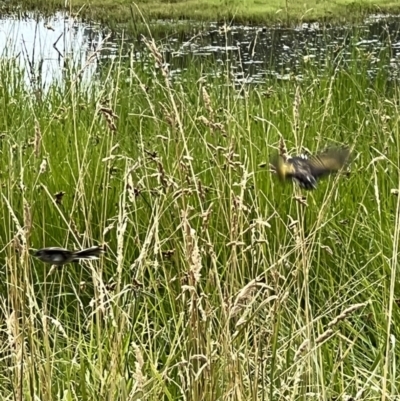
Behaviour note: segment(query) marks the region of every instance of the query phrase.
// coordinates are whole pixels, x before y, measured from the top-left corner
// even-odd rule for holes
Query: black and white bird
[[[103,248],[99,246],[95,246],[77,251],[72,251],[67,249],[56,247],[43,248],[38,250],[33,255],[43,262],[58,266],[61,266],[73,262],[77,262],[82,259],[91,260],[95,260],[100,258],[100,254],[104,252]]]
[[[350,154],[350,150],[347,148],[331,148],[311,156],[302,155],[284,158],[283,156],[279,155],[272,160],[272,164],[278,177],[282,181],[289,179],[291,179],[296,182],[299,186],[307,190],[313,190],[317,188],[317,181],[323,177],[338,171],[345,165],[349,158]]]

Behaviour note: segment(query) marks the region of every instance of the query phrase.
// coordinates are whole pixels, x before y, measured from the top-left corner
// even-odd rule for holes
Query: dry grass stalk
[[[208,208],[208,209],[203,212],[201,216],[202,220],[202,224],[201,228],[202,232],[207,231],[209,224],[210,218],[212,213],[213,203],[211,203]]]
[[[16,226],[17,230],[17,232],[15,235],[15,239],[18,239],[20,244],[20,248],[22,249],[26,249],[27,242],[26,239],[25,235],[25,231],[20,224],[7,198],[2,194],[4,200],[9,211],[11,218]]]
[[[328,329],[321,334],[321,335],[316,338],[315,343],[318,344],[322,343],[323,342],[329,338],[334,334],[334,331],[332,329]]]
[[[13,382],[15,390],[15,399],[23,400],[22,394],[23,384],[19,381],[23,379],[22,373],[24,357],[24,346],[23,341],[24,337],[20,331],[20,325],[19,325],[17,313],[13,310],[8,316],[7,314],[5,319],[6,325],[6,329],[8,340],[8,342],[12,357],[12,366],[15,371],[13,375],[15,377],[15,381]],[[4,306],[4,310],[8,310],[8,306]]]
[[[182,196],[191,196],[193,194],[193,190],[189,188],[183,188],[176,190],[173,195],[173,196],[175,200]]]
[[[217,131],[221,132],[222,135],[226,137],[227,136],[226,131],[222,123],[213,122],[209,120],[204,116],[200,116],[196,119],[205,125],[210,128],[210,129],[213,134],[216,130]]]
[[[253,279],[242,288],[239,292],[230,311],[230,317],[236,316],[246,305],[247,301],[253,298],[254,291],[260,287],[264,287],[266,284],[260,283],[258,279]]]
[[[280,135],[279,144],[278,143],[279,154],[284,160],[286,162],[288,158],[288,153],[284,138],[282,137],[284,136]]]
[[[204,201],[205,199],[205,193],[200,179],[198,179],[197,182],[197,188],[200,199]]]
[[[367,302],[363,303],[355,304],[346,309],[338,316],[329,323],[328,326],[330,328],[334,326],[341,321],[342,321],[351,314],[357,310],[364,307],[369,303]]]
[[[287,228],[293,232],[293,236],[295,240],[296,247],[301,247],[301,246],[303,243],[301,235],[301,228],[299,224],[299,220],[293,220],[293,219],[289,214],[289,220],[290,220]]]
[[[303,195],[299,196],[301,195],[295,195],[294,197],[295,201],[302,205],[307,206],[308,206],[307,200],[306,196]]]
[[[206,145],[215,151],[215,155],[218,152],[228,152],[228,148],[227,147],[219,146],[215,146],[212,144],[208,142],[207,141]]]
[[[170,187],[170,183],[166,175],[165,170],[160,160],[157,160],[157,166],[159,183],[161,184],[165,191]]]
[[[296,88],[294,101],[293,108],[293,113],[294,129],[295,137],[297,137],[297,133],[299,128],[300,118],[300,107],[301,101],[300,88],[298,85]]]
[[[19,254],[20,255],[22,254],[23,248],[21,244],[20,240],[19,240],[17,235],[15,235],[10,244],[15,253]]]
[[[146,381],[146,377],[144,373],[143,374],[144,362],[143,355],[139,347],[135,344],[133,344],[133,346],[135,353],[136,358],[135,365],[134,378],[135,384],[134,389],[137,394],[138,390],[140,392],[144,390],[144,385]]]
[[[44,330],[47,330],[47,321],[50,320],[50,321],[57,329],[60,334],[66,339],[68,339],[68,336],[65,330],[60,321],[50,316],[44,315],[42,315],[42,319],[43,327]]]
[[[97,58],[103,49],[105,44],[111,36],[110,32],[103,40],[99,41],[99,42],[95,50],[89,56],[86,61],[85,65],[81,68],[76,75],[75,80],[77,80],[83,73]]]
[[[120,201],[117,228],[117,271],[119,276],[122,272],[123,267],[124,249],[124,236],[127,226],[128,218],[126,208],[125,200],[125,196],[123,195]]]
[[[23,200],[24,214],[24,230],[26,242],[27,244],[32,230],[32,216],[30,207],[26,199]],[[28,252],[28,249],[25,250]]]
[[[308,350],[310,342],[309,339],[305,339],[299,347],[296,352],[294,356],[294,362],[297,362],[304,353],[304,352]]]
[[[79,232],[78,228],[71,214],[69,217],[70,221],[70,228],[76,237],[77,238],[82,238],[83,235]],[[56,202],[57,204],[57,201]]]
[[[41,133],[39,122],[35,119],[35,128],[34,147],[34,152],[36,157],[39,157],[40,153],[42,136]]]
[[[245,242],[241,241],[231,241],[226,244],[227,247],[235,246],[236,247],[243,247],[247,244]]]
[[[107,107],[106,107],[102,105],[99,109],[99,111],[104,117],[107,123],[107,125],[110,131],[112,132],[116,132],[117,130],[117,128],[115,122],[119,117],[115,114],[111,108]]]
[[[39,169],[39,174],[44,174],[47,170],[47,162],[46,158],[44,158],[41,163]]]
[[[188,217],[188,210],[181,210],[182,225],[184,234],[185,249],[186,257],[189,263],[189,271],[190,285],[194,287],[199,283],[201,276],[201,270],[202,268],[200,250],[198,244],[198,240],[196,232],[190,225]]]
[[[172,128],[176,128],[177,124],[177,122],[174,116],[167,108],[164,104],[160,102],[160,105],[163,110],[163,114],[166,121]]]
[[[6,317],[7,336],[8,336],[9,347],[15,357],[19,356],[20,358],[22,354],[20,346],[21,346],[21,339],[22,337],[18,335],[18,328],[19,326],[15,310],[13,311]],[[4,311],[8,310],[8,306],[4,306]]]
[[[211,119],[215,118],[214,117],[214,111],[212,107],[211,100],[211,99],[205,87],[203,85],[202,90],[202,95],[206,110],[208,111]]]
[[[140,195],[141,191],[140,185],[135,185],[133,181],[133,178],[131,173],[129,173],[127,177],[127,184],[126,189],[128,193],[128,198],[131,203],[135,203],[137,197]]]
[[[236,154],[235,151],[233,144],[231,144],[228,149],[226,153],[223,154],[223,155],[226,159],[229,165],[234,168],[239,166],[241,167],[244,172],[245,170],[244,165],[239,161],[234,160],[236,159],[240,156],[237,152]],[[247,174],[248,175],[246,172],[245,175]],[[243,183],[239,184],[242,185],[242,184]]]
[[[164,78],[165,78],[168,85],[169,87],[169,71],[168,66],[164,61],[163,57],[159,51],[157,47],[153,38],[149,42],[142,34],[142,39],[146,46],[149,50],[153,57],[155,61],[157,66],[161,71]]]

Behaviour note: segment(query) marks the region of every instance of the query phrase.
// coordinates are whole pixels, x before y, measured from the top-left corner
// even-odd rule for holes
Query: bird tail
[[[100,246],[92,246],[94,247],[87,248],[79,251],[75,251],[73,257],[74,255],[74,260],[82,259],[86,259],[93,260],[99,259],[100,254],[104,252],[104,249]]]

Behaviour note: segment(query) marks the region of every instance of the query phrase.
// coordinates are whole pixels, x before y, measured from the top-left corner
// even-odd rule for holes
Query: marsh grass
[[[99,80],[84,86],[71,69],[62,87],[55,84],[38,98],[13,60],[0,63],[1,199],[2,280],[1,287],[2,336],[0,393],[3,399],[82,400],[188,399],[192,400],[343,399],[394,399],[399,386],[397,334],[399,325],[397,266],[399,226],[399,117],[397,84],[383,67],[389,60],[390,43],[381,50],[379,72],[375,78],[366,77],[371,55],[353,49],[358,61],[346,65],[340,54],[322,66],[301,65],[303,80],[267,80],[265,87],[234,86],[229,74],[205,75],[195,61],[177,78],[173,79],[153,41],[146,40],[153,61],[146,66],[117,58],[102,66]],[[282,186],[268,170],[269,156],[285,148],[291,153],[306,149],[315,151],[327,145],[344,143],[354,148],[350,174],[341,174],[321,182],[317,191],[305,194],[290,183]],[[71,265],[54,270],[29,255],[30,247],[59,246],[78,248],[106,242],[108,251],[101,261]]]
[[[5,3],[2,8],[3,13],[16,11],[22,14],[26,11],[36,11],[41,14],[52,15],[57,11],[62,10],[81,17],[85,20],[94,20],[113,28],[123,25],[128,31],[141,33],[147,29],[142,22],[144,16],[146,21],[165,20],[175,23],[155,24],[153,28],[155,34],[156,29],[162,31],[191,30],[197,25],[192,22],[214,23],[219,22],[245,24],[275,24],[291,26],[304,22],[322,21],[331,23],[356,22],[361,22],[370,14],[384,13],[395,15],[400,11],[400,6],[396,0],[360,0],[356,2],[351,0],[331,1],[306,0],[301,2],[284,0],[198,0],[194,1],[170,0],[141,0],[134,2],[127,0],[94,0],[89,3],[85,0],[19,0],[13,2]],[[184,23],[177,24],[178,20]]]

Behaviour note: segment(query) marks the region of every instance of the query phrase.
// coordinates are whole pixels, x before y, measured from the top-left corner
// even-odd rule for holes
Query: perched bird
[[[317,188],[317,180],[324,176],[338,171],[344,166],[348,159],[351,151],[347,148],[331,148],[317,154],[311,156],[301,155],[293,157],[289,157],[285,160],[283,156],[279,155],[273,160],[271,164],[274,167],[278,177],[281,181],[292,178],[299,186],[307,190],[312,190]]]
[[[60,266],[73,262],[77,262],[81,259],[95,260],[99,258],[100,254],[104,252],[103,248],[99,246],[94,246],[89,248],[78,251],[71,251],[67,249],[56,247],[52,247],[40,249],[35,252],[33,255],[42,261],[50,264]]]

